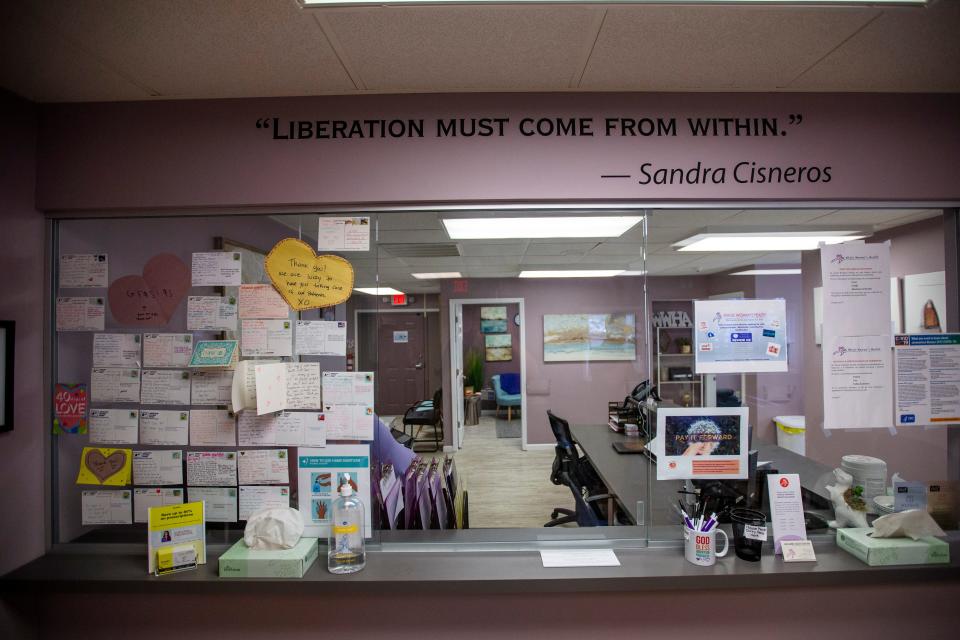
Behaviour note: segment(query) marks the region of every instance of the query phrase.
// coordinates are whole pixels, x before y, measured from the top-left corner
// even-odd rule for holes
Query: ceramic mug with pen
[[[729,546],[728,536],[724,531],[715,526],[707,531],[698,531],[685,525],[684,529],[685,549],[685,556],[686,560],[698,566],[710,566],[716,563],[716,559],[727,554]],[[723,549],[718,552],[716,548],[718,535],[723,537]]]

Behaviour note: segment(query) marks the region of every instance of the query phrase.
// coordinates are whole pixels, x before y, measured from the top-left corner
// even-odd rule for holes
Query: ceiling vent
[[[459,257],[460,253],[457,245],[453,243],[446,243],[424,244],[411,243],[407,244],[379,244],[378,248],[397,258],[429,258],[452,257]]]

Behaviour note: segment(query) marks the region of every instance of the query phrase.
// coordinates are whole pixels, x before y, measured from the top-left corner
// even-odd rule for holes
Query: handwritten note
[[[139,334],[96,333],[93,340],[93,365],[97,367],[141,367],[141,338]]]
[[[240,484],[255,485],[289,484],[289,461],[287,449],[257,449],[255,450],[240,450],[238,460],[238,478]]]
[[[207,522],[236,522],[238,517],[238,511],[237,488],[204,487],[189,487],[188,492],[188,499],[193,502],[205,501],[204,515]]]
[[[56,325],[57,331],[103,331],[105,326],[105,308],[104,297],[57,297],[56,302]]]
[[[239,290],[239,319],[287,319],[289,315],[289,308],[283,297],[269,284],[242,284]]]
[[[252,319],[242,320],[241,349],[243,357],[258,357],[267,356],[280,357],[292,355],[292,323],[288,320],[273,320]]]
[[[245,411],[238,415],[237,423],[239,446],[300,446],[304,444],[304,424],[315,421],[316,413],[304,412],[283,412],[267,414],[260,416]]]
[[[94,444],[136,444],[138,440],[138,430],[139,426],[138,411],[133,409],[110,409],[96,408],[89,411],[89,428],[90,442]]]
[[[144,333],[143,338],[143,367],[183,367],[188,366],[193,350],[193,336],[189,333]]]
[[[267,256],[265,266],[268,275],[274,286],[293,309],[302,310],[332,306],[346,301],[351,296],[354,280],[353,266],[346,260],[338,256],[330,255],[317,256],[308,244],[293,238],[287,238],[276,244]]]
[[[346,345],[347,325],[346,321],[296,321],[295,351],[296,355],[319,355],[346,356]]]
[[[184,491],[179,488],[163,488],[155,487],[153,488],[142,488],[134,489],[133,501],[134,511],[134,523],[147,523],[148,508],[183,503]]]
[[[239,286],[241,282],[241,257],[239,252],[203,252],[192,254],[192,286]]]
[[[199,451],[188,451],[187,456],[187,484],[193,486],[237,486],[237,468],[236,453],[231,451],[219,451],[215,452]]]
[[[257,402],[257,414],[261,415],[289,409],[320,409],[322,405],[321,400],[322,383],[319,363],[279,363],[266,365],[257,365],[255,369]]]
[[[323,407],[328,439],[350,439],[373,440],[374,391],[374,374],[370,372],[327,372],[322,373]]]
[[[253,514],[264,509],[273,508],[285,508],[290,506],[290,495],[289,486],[239,486],[239,520],[248,520]]]
[[[255,360],[241,360],[237,366],[233,380],[231,399],[231,405],[234,412],[238,413],[246,409],[257,409],[255,365],[275,364],[275,361]]]
[[[190,372],[185,370],[144,370],[142,374],[142,386],[140,398],[141,404],[166,405],[188,405],[190,401]]]
[[[178,485],[183,484],[183,460],[182,451],[176,450],[146,450],[133,452],[133,477],[135,485]]]
[[[191,392],[191,405],[229,405],[231,401],[234,371],[196,371],[192,373]]]
[[[369,251],[370,225],[370,220],[369,216],[359,217],[344,217],[323,216],[319,218],[318,239],[318,249],[329,251]]]
[[[135,368],[93,368],[91,374],[91,401],[97,403],[140,403],[141,380],[140,370]]]
[[[237,331],[238,309],[235,296],[189,296],[187,310],[187,329],[191,331],[218,331],[222,330]]]
[[[123,449],[84,447],[81,453],[80,466],[76,482],[78,484],[113,486],[124,486],[131,483],[131,465],[132,451],[128,449]]]
[[[139,416],[140,444],[159,445],[187,445],[189,430],[189,412],[174,410],[141,410]]]
[[[60,256],[59,283],[60,288],[106,288],[108,284],[108,256],[104,254],[64,254]]]
[[[81,522],[84,525],[132,524],[131,491],[127,490],[92,490],[81,492],[81,507],[82,511]]]
[[[190,415],[190,446],[236,446],[236,439],[235,420],[232,412],[225,410],[191,410]]]

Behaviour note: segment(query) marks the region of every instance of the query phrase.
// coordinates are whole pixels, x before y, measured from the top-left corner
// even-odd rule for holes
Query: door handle
[[[423,364],[422,362],[419,362],[415,364],[415,368],[418,369],[422,369],[424,365]]]

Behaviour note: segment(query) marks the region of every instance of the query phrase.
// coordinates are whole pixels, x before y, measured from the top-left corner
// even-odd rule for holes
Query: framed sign
[[[13,430],[14,402],[14,364],[15,342],[15,321],[0,321],[0,432]]]

